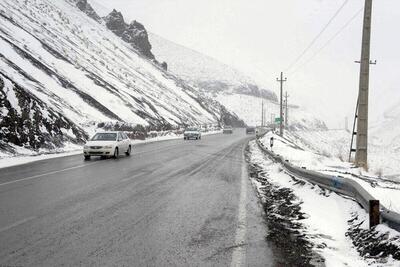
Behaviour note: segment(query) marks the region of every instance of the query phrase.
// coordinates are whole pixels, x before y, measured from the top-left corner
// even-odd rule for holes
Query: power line
[[[290,70],[308,51],[315,43],[319,38],[322,35],[332,22],[339,14],[348,2],[350,0],[345,0],[343,3],[330,19],[327,23],[322,29],[311,42],[303,51],[286,69],[286,71]]]
[[[363,8],[361,8],[334,34],[326,43],[311,56],[308,60],[291,72],[289,73],[292,75],[305,66],[309,63],[324,49],[334,40],[340,35],[340,33],[348,27],[361,13],[363,10]]]

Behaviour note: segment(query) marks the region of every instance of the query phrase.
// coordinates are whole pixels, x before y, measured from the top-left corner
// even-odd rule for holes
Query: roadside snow
[[[82,153],[81,147],[77,145],[73,144],[66,144],[64,148],[57,151],[53,151],[41,152],[43,154],[36,154],[31,150],[26,149],[17,146],[13,146],[17,153],[22,156],[15,156],[11,154],[1,153],[0,156],[0,169],[3,168],[8,167],[25,164],[37,161],[68,156],[75,155]]]
[[[372,259],[363,259],[359,254],[347,234],[349,227],[348,221],[352,219],[352,214],[357,214],[360,220],[365,222],[360,227],[363,229],[368,229],[367,222],[367,214],[356,202],[342,197],[333,192],[329,192],[317,186],[307,183],[303,184],[293,179],[282,171],[279,165],[274,163],[267,158],[254,141],[250,142],[251,163],[256,164],[262,168],[267,175],[268,181],[280,187],[291,189],[298,198],[302,212],[307,214],[306,218],[297,221],[306,227],[302,230],[310,242],[314,244],[314,250],[324,258],[327,266],[382,266],[382,263],[377,263]],[[398,266],[399,262],[389,258],[384,264],[384,266]],[[386,233],[389,229],[383,224],[378,230]],[[258,189],[261,194],[261,188],[258,182]],[[397,232],[391,234],[399,236]]]
[[[319,132],[313,132],[314,139],[310,138],[306,144],[299,136],[299,132],[286,132],[284,138],[269,132],[260,140],[267,146],[269,146],[270,138],[274,137],[275,140],[273,148],[274,153],[279,154],[296,166],[303,167],[326,174],[340,176],[356,180],[359,183],[373,196],[381,202],[386,207],[398,212],[400,211],[400,182],[393,181],[379,177],[371,173],[366,172],[362,169],[356,168],[350,163],[341,160],[340,151],[340,147],[334,143],[330,144],[331,140],[325,140],[321,142],[322,139],[315,137]],[[318,149],[314,148],[318,145]]]

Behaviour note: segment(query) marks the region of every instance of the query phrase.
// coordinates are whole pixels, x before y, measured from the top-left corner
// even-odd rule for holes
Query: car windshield
[[[115,141],[117,138],[117,134],[115,133],[97,133],[92,137],[91,141]]]
[[[186,131],[198,131],[198,129],[196,128],[187,128]]]

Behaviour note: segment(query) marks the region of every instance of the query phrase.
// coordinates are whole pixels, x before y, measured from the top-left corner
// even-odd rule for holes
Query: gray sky
[[[304,106],[327,121],[330,127],[343,127],[345,115],[352,122],[358,88],[359,65],[353,62],[359,59],[361,51],[362,12],[326,47],[310,61],[308,60],[363,7],[364,0],[349,0],[344,8],[302,60],[286,73],[287,68],[309,44],[342,4],[345,0],[196,0],[90,0],[100,4],[107,11],[113,8],[120,10],[128,21],[135,19],[143,23],[148,30],[175,42],[213,57],[240,70],[268,88],[278,92],[278,84],[275,80],[281,71],[285,71],[288,81],[285,85],[291,96],[291,101]],[[400,25],[400,0],[374,0],[371,57],[378,61],[378,65],[371,67],[370,115],[375,120],[379,119],[385,109],[400,103],[400,91],[397,85],[400,72],[400,51],[400,35],[397,30]]]

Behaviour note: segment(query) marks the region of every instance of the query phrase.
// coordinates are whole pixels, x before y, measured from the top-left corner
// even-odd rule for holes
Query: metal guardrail
[[[328,175],[298,167],[285,160],[283,157],[274,153],[267,148],[257,139],[258,146],[276,162],[282,164],[286,172],[289,174],[300,177],[312,183],[327,189],[355,199],[369,214],[370,212],[370,205],[371,201],[376,201],[376,199],[358,183],[354,180],[342,177]],[[388,209],[382,205],[380,205],[380,219],[390,227],[400,232],[400,214]]]

